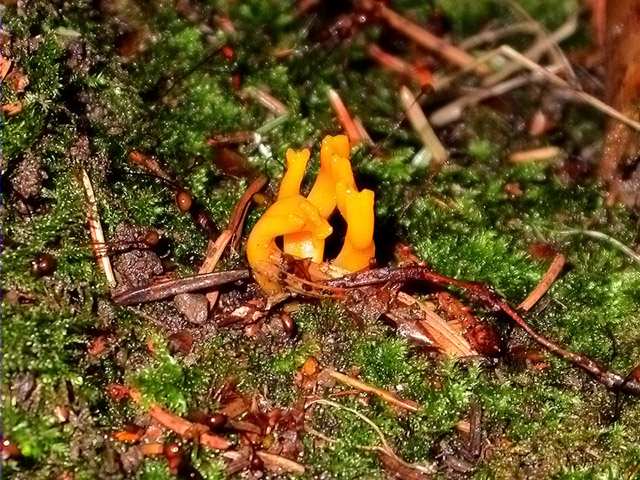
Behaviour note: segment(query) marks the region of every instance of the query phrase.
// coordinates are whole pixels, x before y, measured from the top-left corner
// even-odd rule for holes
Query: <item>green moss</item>
[[[470,34],[476,31],[489,20],[497,18],[507,21],[511,17],[521,18],[522,14],[518,10],[510,8],[508,3],[495,0],[435,0],[435,5],[445,13],[452,23],[455,31],[460,34]],[[575,11],[577,6],[575,0],[564,0],[560,1],[548,0],[518,0],[515,4],[533,18],[540,22],[548,28],[556,28],[560,25]]]
[[[59,459],[69,451],[69,440],[68,435],[63,434],[52,416],[40,417],[33,415],[5,402],[3,410],[3,433],[17,445],[22,455],[33,462],[41,462],[50,461],[55,458]],[[15,465],[10,462],[8,466],[10,472]]]
[[[176,477],[169,471],[166,460],[161,460],[150,458],[144,460],[142,467],[138,472],[136,476],[139,480],[169,480]]]

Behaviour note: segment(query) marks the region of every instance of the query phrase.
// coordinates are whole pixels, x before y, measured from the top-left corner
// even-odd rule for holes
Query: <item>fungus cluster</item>
[[[283,252],[296,258],[307,259],[315,263],[323,263],[325,240],[334,232],[328,220],[336,207],[348,226],[342,248],[336,258],[331,261],[334,266],[351,273],[368,267],[376,252],[373,240],[374,222],[374,193],[368,189],[358,190],[349,159],[350,147],[348,138],[343,135],[325,137],[321,143],[319,172],[311,189],[305,198],[300,190],[310,156],[309,149],[297,150],[289,149],[286,153],[287,166],[275,203],[269,207],[258,221],[249,236],[247,246],[247,258],[257,281],[267,294],[276,294],[282,289],[273,274],[273,265],[279,261]],[[282,236],[282,250],[275,243]]]

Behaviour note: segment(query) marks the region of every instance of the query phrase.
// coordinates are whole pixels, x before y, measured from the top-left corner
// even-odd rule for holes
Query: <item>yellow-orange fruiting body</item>
[[[276,294],[281,290],[276,279],[272,277],[273,273],[268,271],[269,266],[273,265],[281,253],[275,241],[279,236],[299,232],[307,232],[313,239],[323,240],[332,233],[332,228],[326,220],[320,216],[317,209],[306,199],[299,194],[278,200],[263,214],[256,224],[250,234],[247,243],[247,259],[253,270],[257,281],[268,294]]]
[[[287,167],[282,180],[278,194],[278,199],[282,199],[300,194],[300,187],[306,171],[306,167],[310,156],[310,151],[307,149],[297,151],[292,149],[288,149],[286,155]],[[324,240],[314,238],[310,233],[305,231],[285,235],[283,241],[283,249],[285,253],[300,258],[308,258],[315,262],[321,262],[324,254]]]
[[[286,159],[287,165],[280,187],[278,194],[278,199],[286,198],[292,196],[300,194],[300,187],[305,174],[307,165],[310,155],[309,149],[298,150],[288,149],[286,152]]]
[[[247,244],[247,257],[257,281],[267,294],[277,294],[282,290],[277,277],[277,266],[282,253],[275,242],[282,235],[284,252],[298,258],[310,259],[313,263],[321,263],[324,259],[325,240],[333,231],[327,220],[337,207],[347,224],[347,230],[342,250],[332,263],[343,270],[357,271],[368,267],[376,254],[373,240],[374,226],[374,193],[369,190],[358,191],[349,159],[349,139],[343,135],[325,137],[322,143],[320,155],[320,169],[314,184],[307,198],[300,195],[300,188],[310,155],[308,149],[298,151],[289,149],[286,153],[287,167],[280,188],[277,201],[264,213],[251,232]]]
[[[309,201],[317,207],[323,217],[328,218],[334,210],[336,206],[335,183],[340,179],[347,183],[349,174],[353,183],[353,176],[348,158],[350,153],[349,140],[345,135],[339,135],[335,136],[328,136],[323,139],[320,154],[320,168],[316,180],[309,193],[308,197]],[[340,174],[340,178],[335,177]]]
[[[322,141],[320,155],[320,169],[315,181],[307,198],[314,205],[318,208],[320,215],[326,219],[332,214],[336,207],[337,202],[335,188],[336,183],[340,181],[355,188],[355,181],[349,160],[350,148],[348,137],[343,135],[327,136]],[[285,253],[301,258],[308,258],[317,263],[322,261],[324,254],[324,241],[311,238],[308,234],[298,233],[285,236],[283,245]]]
[[[374,192],[365,188],[359,192],[346,187],[339,183],[337,187],[337,195],[344,206],[347,229],[342,249],[333,263],[340,268],[353,272],[367,268],[375,255],[375,246],[373,241],[374,225]]]

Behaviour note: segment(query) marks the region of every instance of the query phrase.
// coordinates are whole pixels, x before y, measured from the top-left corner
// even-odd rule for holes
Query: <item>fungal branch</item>
[[[267,294],[274,295],[282,292],[282,287],[273,273],[282,259],[282,253],[318,264],[323,263],[325,240],[334,232],[327,220],[337,208],[347,224],[347,231],[340,254],[330,263],[347,272],[355,272],[367,268],[376,254],[373,241],[374,221],[374,193],[370,190],[357,188],[349,158],[350,148],[348,137],[341,135],[324,137],[321,146],[319,172],[307,197],[301,196],[300,189],[310,155],[309,150],[288,150],[286,154],[287,168],[282,180],[276,202],[260,218],[249,236],[247,244],[247,257],[256,280]],[[276,240],[282,236],[282,251],[277,245]]]

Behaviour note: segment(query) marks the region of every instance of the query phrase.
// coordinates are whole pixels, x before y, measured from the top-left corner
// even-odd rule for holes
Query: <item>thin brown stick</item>
[[[572,352],[540,334],[531,327],[522,316],[501,297],[487,286],[481,283],[461,280],[434,272],[424,266],[392,267],[375,269],[337,279],[326,281],[327,284],[334,287],[351,288],[385,283],[405,283],[411,281],[422,281],[442,287],[455,287],[461,289],[470,297],[481,304],[490,311],[503,313],[521,328],[539,344],[552,353],[586,372],[610,390],[623,392],[640,397],[640,382],[635,379],[625,378],[601,365],[584,355]]]
[[[105,244],[105,239],[101,223],[99,217],[95,195],[90,179],[84,167],[81,171],[82,180],[88,205],[88,223],[92,246],[96,260],[103,270],[106,277],[108,286],[113,289],[116,285],[116,281],[109,257],[100,253],[95,245],[101,245]]]
[[[440,127],[459,120],[462,116],[466,108],[477,104],[485,100],[505,94],[513,90],[529,84],[535,82],[542,80],[541,75],[534,73],[530,73],[514,77],[489,87],[476,90],[461,96],[440,108],[431,114],[430,120],[433,125]],[[548,70],[554,72],[559,71],[560,66],[549,66]]]
[[[148,408],[149,415],[155,420],[166,428],[185,438],[193,438],[210,448],[224,450],[228,448],[231,444],[227,439],[207,432],[208,427],[201,424],[191,422],[169,411],[154,403],[151,403]],[[142,397],[138,390],[131,388],[129,394],[132,400],[139,404],[142,404]]]
[[[474,62],[473,56],[442,38],[435,35],[387,7],[379,1],[374,8],[379,17],[385,20],[390,27],[406,36],[424,48],[440,56],[448,61],[452,64],[461,67],[466,67]],[[483,65],[478,65],[473,68],[478,73],[484,75],[490,71]]]
[[[538,284],[529,294],[518,307],[519,310],[529,311],[546,293],[559,276],[563,269],[566,262],[564,255],[560,254],[557,254]]]
[[[231,245],[232,249],[237,250],[237,247],[240,240],[242,227],[249,209],[250,202],[254,195],[261,191],[267,183],[267,178],[261,174],[259,177],[252,181],[243,194],[233,210],[227,229],[232,232]]]
[[[538,32],[539,30],[538,26],[533,22],[529,21],[525,21],[519,23],[489,30],[484,30],[472,36],[466,38],[459,43],[459,47],[468,50],[472,49],[484,44],[495,42],[511,35],[524,34],[533,34]]]
[[[553,146],[542,147],[514,152],[509,156],[509,160],[513,163],[519,164],[533,162],[544,161],[559,157],[563,152],[559,147]]]
[[[403,107],[412,126],[420,138],[426,149],[431,153],[433,161],[432,165],[435,169],[443,164],[448,159],[448,153],[434,132],[421,107],[412,93],[406,86],[402,86],[400,92],[400,97]]]
[[[427,69],[420,69],[402,59],[383,50],[376,43],[371,43],[367,49],[369,55],[379,63],[383,68],[399,74],[412,80],[422,89],[432,83],[432,75]]]
[[[242,280],[247,280],[250,276],[249,270],[231,270],[233,271],[217,272],[177,279],[155,284],[147,287],[129,290],[114,296],[112,299],[114,303],[121,305],[131,305],[166,299],[182,293],[187,293],[211,289],[227,284]]]
[[[288,114],[288,109],[282,102],[266,91],[264,89],[256,87],[248,87],[244,89],[244,93],[251,97],[267,109],[277,116]]]
[[[329,87],[328,92],[329,101],[338,119],[349,139],[352,146],[359,144],[362,140],[358,128],[354,122],[352,117],[343,101],[337,91]]]
[[[134,150],[129,153],[129,158],[130,162],[146,170],[156,176],[164,180],[170,184],[174,185],[172,178],[160,165],[158,161],[152,156]]]
[[[209,240],[205,257],[203,262],[198,271],[198,274],[203,274],[212,273],[217,265],[232,237],[232,232],[226,228],[220,234],[215,241]],[[205,294],[211,311],[217,302],[219,295],[218,289],[213,291],[210,291]]]
[[[361,119],[356,115],[353,120],[356,127],[358,131],[359,136],[361,137],[363,142],[368,145],[375,145],[371,137],[365,127]]]
[[[267,468],[271,470],[281,470],[285,472],[297,474],[304,474],[306,470],[305,466],[299,463],[279,455],[274,454],[259,450],[254,453],[262,460]]]
[[[236,132],[220,133],[214,135],[207,140],[207,144],[213,147],[221,147],[256,142],[256,133],[252,131],[234,131]]]
[[[569,37],[575,32],[577,25],[577,18],[571,17],[561,26],[554,32],[547,36],[543,36],[521,55],[534,62],[539,61],[545,52],[554,49],[558,43]],[[490,86],[502,81],[524,67],[521,63],[512,61],[497,72],[485,78],[483,84],[486,86]]]
[[[419,408],[418,404],[414,401],[402,399],[390,392],[365,383],[361,381],[349,376],[329,368],[324,369],[330,377],[352,387],[364,392],[373,394],[394,405],[413,412],[417,412]]]

